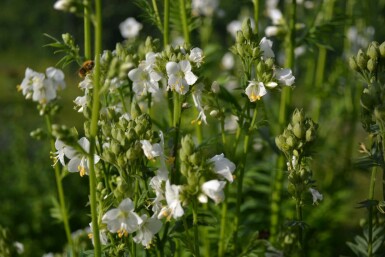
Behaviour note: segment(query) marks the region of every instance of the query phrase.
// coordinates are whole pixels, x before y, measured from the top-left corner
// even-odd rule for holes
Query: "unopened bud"
[[[242,24],[242,28],[243,36],[246,38],[244,39],[250,40],[252,36],[252,31],[250,19],[245,19]]]
[[[244,42],[245,38],[242,31],[240,31],[240,30],[236,32],[236,41],[237,45],[242,44]]]
[[[295,110],[292,116],[292,124],[301,123],[303,122],[304,118],[304,116],[302,110],[295,109]]]
[[[309,142],[313,141],[315,138],[316,134],[314,129],[310,128],[306,131],[306,141]]]
[[[367,68],[370,72],[374,72],[376,70],[377,66],[377,61],[376,59],[372,59],[372,58],[368,60],[367,64]]]
[[[356,58],[358,66],[363,70],[365,70],[367,66],[368,58],[368,56],[360,49],[357,54],[357,57]]]
[[[295,123],[293,128],[293,132],[295,136],[299,139],[301,139],[304,135],[304,131],[302,125],[299,123]]]
[[[216,81],[214,81],[211,86],[211,88],[212,92],[216,94],[220,92],[220,86],[218,82]]]
[[[354,57],[350,57],[349,60],[349,65],[351,69],[355,71],[359,71],[360,70],[357,63],[356,58],[357,57],[352,56]]]
[[[213,110],[209,113],[211,115],[209,116],[215,117],[213,118],[217,117],[219,112],[217,111],[219,110]]]
[[[374,42],[376,41],[372,42],[369,46],[367,50],[367,54],[369,57],[373,59],[377,59],[379,56],[379,46],[378,42]]]
[[[381,58],[385,58],[385,42],[384,42],[379,46],[379,50]]]
[[[274,59],[272,58],[267,58],[265,61],[266,68],[268,69],[272,69],[274,65]]]

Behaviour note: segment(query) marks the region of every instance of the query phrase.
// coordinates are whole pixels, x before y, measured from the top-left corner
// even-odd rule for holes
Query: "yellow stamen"
[[[117,230],[119,238],[124,237],[122,236],[127,237],[128,235],[128,234],[127,230],[123,229],[119,229],[118,232]]]
[[[79,165],[78,168],[81,178],[82,177],[86,174],[86,171],[84,166]]]

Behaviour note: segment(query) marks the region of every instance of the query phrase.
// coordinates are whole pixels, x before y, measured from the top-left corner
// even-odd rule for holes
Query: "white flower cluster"
[[[51,67],[46,69],[46,73],[40,73],[33,70],[28,67],[25,72],[25,77],[22,82],[18,87],[18,88],[27,99],[31,99],[36,102],[38,102],[43,105],[44,105],[57,98],[57,91],[64,89],[66,85],[64,79],[64,73],[59,69]]]
[[[248,97],[251,102],[254,102],[261,99],[261,97],[267,94],[266,88],[274,88],[278,86],[278,83],[285,86],[291,86],[295,83],[295,78],[292,73],[291,69],[274,68],[274,80],[266,83],[259,81],[253,80],[249,81],[249,83],[245,90],[245,93]],[[262,60],[265,60],[269,58],[273,58],[276,57],[274,53],[272,49],[273,42],[263,37],[260,43],[260,48],[262,52]]]

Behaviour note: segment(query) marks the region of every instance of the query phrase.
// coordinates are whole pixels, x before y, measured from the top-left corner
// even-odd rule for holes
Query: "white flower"
[[[135,38],[139,33],[139,32],[142,28],[142,24],[138,22],[137,22],[135,18],[129,17],[131,18],[128,18],[119,25],[119,28],[121,33],[123,37],[128,39]]]
[[[22,94],[28,99],[32,98],[32,100],[39,103],[44,105],[56,98],[57,94],[57,90],[63,89],[65,86],[64,78],[64,74],[61,70],[50,67],[46,70],[46,74],[36,72],[29,68],[26,69],[25,73],[25,77],[22,82],[20,86],[18,86],[18,90],[22,91]]]
[[[70,10],[73,5],[73,0],[59,0],[57,1],[56,1],[54,5],[54,9],[62,11],[70,11]]]
[[[135,243],[140,243],[147,248],[149,248],[153,237],[156,233],[158,233],[162,226],[162,222],[161,221],[157,219],[152,217],[148,218],[146,214],[145,214],[140,217],[141,218],[143,222],[139,225],[139,229],[137,230],[136,235],[133,239]]]
[[[272,45],[273,45],[272,41],[267,39],[266,37],[263,37],[261,40],[259,45],[262,52],[263,58],[265,59],[269,58],[273,58],[275,57],[274,53],[272,49]]]
[[[208,16],[212,16],[216,8],[217,10],[219,3],[219,1],[217,0],[192,0],[192,11],[194,15],[201,15]]]
[[[56,91],[61,90],[65,88],[66,84],[64,80],[65,76],[62,70],[54,68],[55,67],[50,67],[46,69],[46,77],[52,81],[53,87],[54,87]]]
[[[83,81],[82,80],[79,84],[79,88],[83,90],[89,89],[93,88],[93,83],[92,78],[91,80],[89,76],[86,76]]]
[[[85,176],[83,175],[88,174],[89,168],[89,163],[88,156],[78,152],[78,151],[73,148],[66,148],[65,155],[65,156],[71,160],[68,163],[68,171],[73,172],[79,172],[81,176]],[[90,144],[87,138],[83,137],[77,141],[81,147],[87,153],[89,152]],[[100,157],[95,154],[94,157],[94,162],[96,165],[100,159]]]
[[[143,221],[134,211],[134,204],[131,199],[127,198],[120,203],[118,207],[110,210],[103,215],[102,220],[103,223],[107,224],[107,230],[113,233],[118,233],[119,237],[126,236],[130,233],[136,232]]]
[[[159,89],[159,85],[158,81],[162,78],[160,74],[152,70],[149,71],[145,69],[144,65],[139,65],[139,67],[132,70],[128,73],[128,77],[133,81],[133,91],[138,95],[142,95],[148,92],[152,93],[156,93]]]
[[[191,122],[193,123],[197,122],[198,124],[199,125],[200,125],[202,121],[207,125],[206,116],[204,112],[204,108],[202,106],[202,96],[203,84],[199,84],[195,86],[193,94],[192,94],[195,107],[197,108],[199,112],[198,117],[194,120]]]
[[[152,145],[148,140],[140,140],[141,144],[142,144],[142,148],[144,152],[144,153],[149,160],[153,160],[152,159],[161,155],[163,151],[160,145],[160,144],[157,143]]]
[[[196,63],[197,67],[201,67],[200,66],[202,63],[204,58],[202,49],[196,47],[190,50],[189,60],[195,63]]]
[[[275,78],[282,84],[287,86],[291,86],[295,82],[295,78],[292,73],[291,69],[275,69],[274,74]]]
[[[74,102],[76,105],[78,109],[78,112],[83,112],[84,109],[87,105],[87,97],[85,94],[84,96],[80,96],[75,98]],[[76,107],[75,108],[76,110]]]
[[[227,52],[222,58],[221,63],[222,67],[226,70],[231,70],[234,66],[235,62],[233,54],[229,52]]]
[[[178,63],[174,62],[168,62],[166,65],[166,69],[168,77],[168,84],[171,89],[177,91],[178,93],[183,95],[187,93],[189,89],[189,86],[194,84],[197,80],[198,79],[193,73],[191,70],[191,66],[190,62],[186,60],[183,60]]]
[[[207,196],[213,200],[217,204],[223,201],[225,197],[223,190],[224,186],[225,188],[226,182],[224,181],[215,180],[211,180],[202,184],[201,188],[203,193],[205,193],[199,196],[198,200],[203,203],[207,203]]]
[[[277,86],[278,85],[276,82],[272,82],[266,83],[266,86],[263,82],[259,82],[254,80],[253,81],[249,81],[249,84],[245,90],[245,93],[248,97],[251,102],[254,102],[261,99],[261,97],[265,95],[267,92],[266,87],[271,88],[273,88]]]
[[[235,170],[236,167],[235,164],[226,158],[225,158],[223,153],[219,155],[216,155],[209,160],[211,162],[213,162],[214,166],[214,171],[219,175],[223,177],[229,181],[229,182],[233,182],[233,178],[232,174]]]
[[[273,25],[278,25],[283,23],[283,17],[282,13],[279,9],[273,8],[272,9],[268,9],[267,12],[268,17],[272,20]]]
[[[156,195],[155,199],[152,202],[152,211],[153,211],[155,216],[157,216],[160,212],[162,208],[162,206],[161,201],[165,199],[164,192],[165,194],[163,187],[162,188],[162,183],[164,180],[159,176],[154,176],[150,181],[150,187],[152,188]]]
[[[313,204],[317,204],[318,202],[319,199],[320,201],[323,200],[323,195],[316,190],[317,189],[309,188],[310,193],[312,194],[313,200]]]
[[[275,36],[278,35],[279,31],[280,31],[279,27],[275,26],[267,26],[265,29],[265,35],[269,37]]]
[[[107,238],[106,230],[104,229],[100,229],[99,231],[99,235],[100,243],[103,245],[107,245],[108,241],[108,236]],[[89,229],[90,227],[88,237],[91,238],[93,246],[94,244],[94,240],[92,228],[92,223],[89,223]]]
[[[21,243],[17,241],[13,243],[14,248],[15,247],[17,254],[19,254],[19,255],[23,253],[24,251],[24,245]]]
[[[227,25],[227,31],[234,37],[232,38],[236,38],[236,35],[237,31],[241,30],[242,26],[242,22],[238,20],[235,20],[231,22]]]
[[[176,219],[180,217],[183,216],[184,212],[183,207],[182,209],[181,203],[179,197],[180,186],[174,185],[170,185],[170,181],[168,179],[166,182],[166,190],[165,194],[167,205],[166,207],[163,207],[158,216],[158,219],[161,219],[163,217],[167,217],[168,220],[170,220],[172,216],[175,220]]]

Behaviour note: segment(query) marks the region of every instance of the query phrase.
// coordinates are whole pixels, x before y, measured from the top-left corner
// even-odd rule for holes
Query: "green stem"
[[[371,204],[368,209],[369,213],[368,214],[368,250],[367,248],[368,257],[371,257],[373,253],[372,254],[373,238],[373,218],[374,208]],[[369,201],[374,200],[375,183],[376,179],[376,174],[377,168],[375,167],[373,167],[371,173],[370,185],[369,192]]]
[[[169,19],[170,5],[169,0],[164,0],[164,10],[163,33],[163,42],[165,48],[169,43]]]
[[[194,237],[194,241],[195,257],[200,257],[199,239],[199,234],[198,217],[198,207],[197,202],[195,199],[193,202],[193,223]]]
[[[255,28],[255,32],[258,36],[259,30],[258,26],[259,20],[259,0],[252,0],[254,9],[254,14]]]
[[[303,245],[304,247],[303,240],[303,231],[302,222],[303,220],[302,205],[300,196],[297,196],[296,205],[296,216],[298,223],[299,221],[298,230],[298,240],[300,256],[305,256]]]
[[[84,54],[85,60],[90,60],[92,55],[91,44],[91,26],[89,8],[90,10],[90,4],[88,0],[83,0],[84,8]]]
[[[181,106],[180,97],[179,93],[178,93],[174,91],[173,94],[173,106],[174,110],[173,115],[173,126],[175,130],[174,142],[173,155],[174,159],[174,163],[172,169],[172,183],[177,184],[179,183],[179,172],[177,168],[178,146],[180,133],[181,115]]]
[[[57,162],[54,166],[57,189],[60,207],[61,215],[63,222],[66,235],[68,243],[72,253],[72,256],[76,256],[75,248],[74,248],[69,221],[67,210],[65,204],[65,200],[63,187],[62,182],[61,171],[58,163]],[[56,151],[55,144],[55,142],[52,136],[52,125],[50,117],[51,116],[45,115],[45,119],[48,132],[48,133],[50,137],[50,141],[51,151],[54,152]]]
[[[156,21],[159,28],[162,28],[162,23],[160,17],[158,8],[156,0],[152,0],[152,4],[156,18]]]
[[[187,19],[186,9],[186,5],[185,0],[179,0],[180,13],[181,23],[182,23],[183,35],[186,44],[187,43],[189,46],[190,42],[190,38],[188,26]]]
[[[316,70],[315,75],[315,88],[320,92],[323,86],[324,76],[327,54],[327,49],[324,47],[320,47],[319,50],[318,54]],[[330,0],[323,3],[326,7],[325,6],[324,20],[327,21],[331,19],[332,19],[333,15],[334,5],[334,0]],[[318,98],[316,98],[316,102],[315,113],[313,118],[315,122],[318,122],[320,113],[321,105],[321,100],[318,96]]]
[[[255,123],[258,112],[257,113],[257,108],[255,105],[255,107],[252,119],[250,125],[249,129],[246,133],[244,139],[243,149],[242,160],[241,159],[239,174],[237,183],[237,192],[236,213],[234,223],[235,224],[234,237],[235,253],[239,253],[238,234],[239,229],[241,214],[241,210],[240,212],[242,202],[243,190],[243,182],[244,176],[247,157],[248,152],[250,144],[250,137],[254,128]]]
[[[99,230],[98,223],[97,203],[96,190],[96,180],[95,163],[94,156],[96,152],[96,138],[98,129],[99,107],[100,103],[99,99],[100,81],[100,58],[102,47],[102,29],[101,0],[95,0],[95,18],[96,16],[95,25],[95,64],[94,71],[92,109],[92,114],[90,128],[90,141],[89,164],[89,175],[90,197],[90,203],[92,222],[92,227],[94,242],[94,257],[101,257],[101,247]]]
[[[219,236],[218,249],[218,257],[222,257],[224,256],[225,248],[225,236],[227,220],[227,212],[228,200],[227,202],[228,197],[225,197],[225,198],[222,204],[221,215],[220,232]],[[226,137],[224,127],[224,118],[221,118],[221,137],[222,141],[223,149],[226,149]],[[225,196],[228,196],[228,187],[225,187],[224,194],[225,192]]]
[[[277,172],[275,176],[273,187],[271,206],[270,238],[270,242],[275,243],[277,235],[280,218],[281,195],[283,186],[283,171],[285,164],[284,155],[279,155],[277,159],[276,168]],[[294,52],[296,35],[295,34],[296,12],[296,0],[292,0],[290,7],[290,13],[289,30],[286,39],[286,56],[285,67],[292,68],[294,67]],[[291,96],[291,92],[289,87],[285,87],[282,91],[279,112],[279,130],[283,129],[286,123],[287,117],[287,109],[290,102]]]

